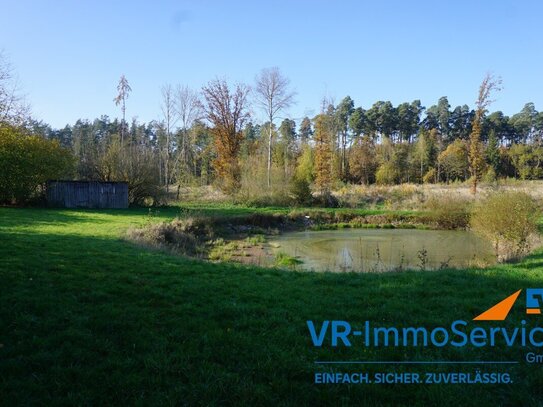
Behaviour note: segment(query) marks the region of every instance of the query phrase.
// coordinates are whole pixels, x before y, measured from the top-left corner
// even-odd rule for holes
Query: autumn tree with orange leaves
[[[205,101],[204,109],[208,120],[212,126],[211,131],[214,141],[216,153],[216,158],[214,162],[214,168],[219,181],[220,188],[227,193],[231,194],[239,189],[241,175],[239,161],[239,154],[243,138],[243,127],[249,117],[246,107],[249,89],[246,85],[238,84],[232,92],[225,80],[217,80],[208,83],[202,90]]]

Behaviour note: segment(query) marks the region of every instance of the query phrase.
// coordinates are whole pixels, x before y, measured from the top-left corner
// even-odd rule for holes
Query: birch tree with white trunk
[[[271,187],[271,171],[272,159],[273,137],[273,122],[279,113],[291,106],[294,102],[295,93],[289,90],[290,80],[284,76],[277,67],[263,69],[256,79],[255,91],[256,101],[258,105],[265,113],[269,122],[268,156],[267,159],[267,186]]]

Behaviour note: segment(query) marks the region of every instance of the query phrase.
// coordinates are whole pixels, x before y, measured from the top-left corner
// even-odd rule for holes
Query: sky
[[[368,108],[377,100],[390,100],[394,105],[419,98],[427,108],[446,95],[452,107],[462,104],[473,106],[479,85],[487,71],[503,77],[503,88],[490,108],[511,115],[521,110],[525,103],[534,102],[537,110],[543,110],[543,1],[480,0],[432,1],[334,1],[314,0],[266,1],[180,1],[56,1],[0,0],[0,48],[12,64],[35,117],[59,128],[80,118],[93,119],[102,115],[120,117],[121,111],[113,102],[119,77],[124,73],[133,89],[127,102],[127,117],[145,121],[160,119],[160,88],[165,84],[182,84],[198,90],[212,79],[221,78],[231,83],[242,82],[251,85],[262,68],[277,66],[291,82],[291,87],[297,93],[296,102],[284,115],[296,119],[318,113],[323,96],[338,102],[345,96],[350,95],[356,106]],[[261,112],[254,110],[255,121],[262,118]]]

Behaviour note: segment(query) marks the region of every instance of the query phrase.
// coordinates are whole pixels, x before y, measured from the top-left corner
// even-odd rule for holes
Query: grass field
[[[5,405],[316,405],[501,405],[543,405],[543,366],[523,362],[529,348],[499,346],[482,348],[367,348],[355,345],[351,348],[313,348],[305,320],[342,319],[361,326],[366,319],[384,326],[446,326],[456,319],[468,320],[520,288],[543,287],[543,251],[538,251],[518,264],[503,265],[484,270],[462,270],[374,274],[303,273],[201,262],[141,248],[123,239],[126,228],[185,214],[188,210],[172,206],[149,215],[147,208],[124,211],[85,211],[0,208],[0,404]],[[313,385],[313,373],[331,369],[316,365],[315,360],[519,360],[517,365],[341,366],[340,371],[476,372],[511,372],[514,383],[505,385]],[[519,326],[521,319],[530,319],[530,326],[541,325],[541,316],[525,316],[523,301],[518,301],[504,325],[511,328]],[[234,206],[192,207],[200,213],[226,216],[250,213],[254,209]]]

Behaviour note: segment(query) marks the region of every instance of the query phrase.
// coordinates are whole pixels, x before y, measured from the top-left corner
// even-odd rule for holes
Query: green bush
[[[297,205],[306,206],[310,206],[313,199],[309,183],[307,179],[308,178],[304,178],[295,176],[292,180],[290,186],[290,194],[293,200]]]
[[[380,165],[377,170],[376,175],[376,183],[382,185],[392,185],[396,183],[398,176],[398,172],[396,168],[392,162],[388,162]]]
[[[523,192],[499,192],[490,195],[475,206],[471,218],[471,228],[493,244],[496,255],[500,261],[507,260],[517,257],[527,252],[530,247],[531,239],[536,235],[539,212],[537,204],[531,196]]]
[[[41,137],[30,135],[21,129],[6,125],[0,125],[0,202],[10,204],[14,203],[19,204],[27,201],[44,191],[44,185],[47,180],[61,178],[69,174],[74,169],[74,159],[70,151],[64,148],[55,140],[48,140]]]
[[[488,170],[485,173],[482,179],[483,182],[489,184],[493,184],[496,182],[497,178],[496,173],[493,167],[490,166]]]

